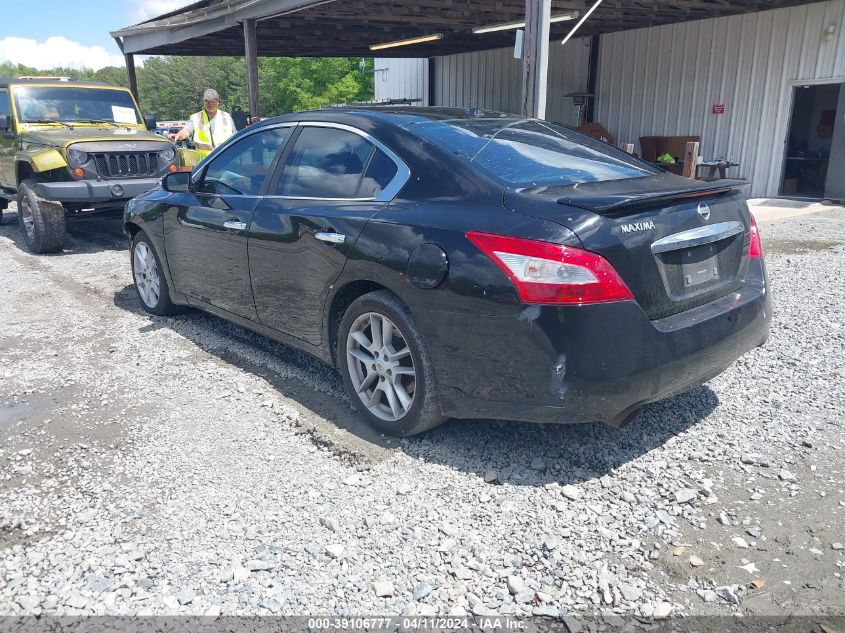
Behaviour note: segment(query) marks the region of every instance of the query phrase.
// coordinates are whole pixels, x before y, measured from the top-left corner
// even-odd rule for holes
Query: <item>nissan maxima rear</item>
[[[449,418],[490,418],[563,423],[598,421],[619,425],[645,404],[705,383],[768,337],[771,307],[759,234],[736,181],[701,182],[675,176],[597,140],[547,122],[488,112],[420,108],[335,110],[276,117],[245,129],[190,173],[166,176],[161,187],[133,200],[126,208],[125,227],[132,240],[132,266],[139,298],[149,313],[169,314],[189,304],[311,353],[340,370],[352,403],[368,423],[385,434],[406,435],[422,432]]]

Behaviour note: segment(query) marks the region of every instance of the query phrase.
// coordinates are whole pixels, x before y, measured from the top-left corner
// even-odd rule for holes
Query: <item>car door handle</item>
[[[342,234],[330,232],[318,232],[315,234],[315,238],[326,243],[335,244],[341,244],[345,243],[346,236]]]
[[[239,230],[244,230],[248,227],[246,223],[237,219],[231,219],[233,220],[228,220],[223,223],[223,227],[228,229]]]

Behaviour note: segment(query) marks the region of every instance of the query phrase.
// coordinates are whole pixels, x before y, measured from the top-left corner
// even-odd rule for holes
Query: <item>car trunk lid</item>
[[[744,183],[737,181],[700,182],[665,174],[655,176],[557,187],[540,187],[508,192],[505,197],[505,205],[515,211],[564,225],[576,234],[586,249],[601,254],[613,265],[650,319],[659,319],[707,303],[737,290],[744,282],[748,268],[750,218],[745,201],[739,189]]]

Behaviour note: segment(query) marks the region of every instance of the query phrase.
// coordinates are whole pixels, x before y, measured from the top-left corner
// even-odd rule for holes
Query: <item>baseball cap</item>
[[[206,101],[218,100],[220,99],[219,95],[217,91],[213,89],[206,89],[203,95],[203,100]]]

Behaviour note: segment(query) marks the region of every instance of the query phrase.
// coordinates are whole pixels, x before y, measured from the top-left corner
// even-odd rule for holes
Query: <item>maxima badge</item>
[[[639,222],[621,225],[621,229],[623,233],[628,233],[640,231],[651,230],[655,230],[655,225],[653,221],[646,221],[644,222]]]

